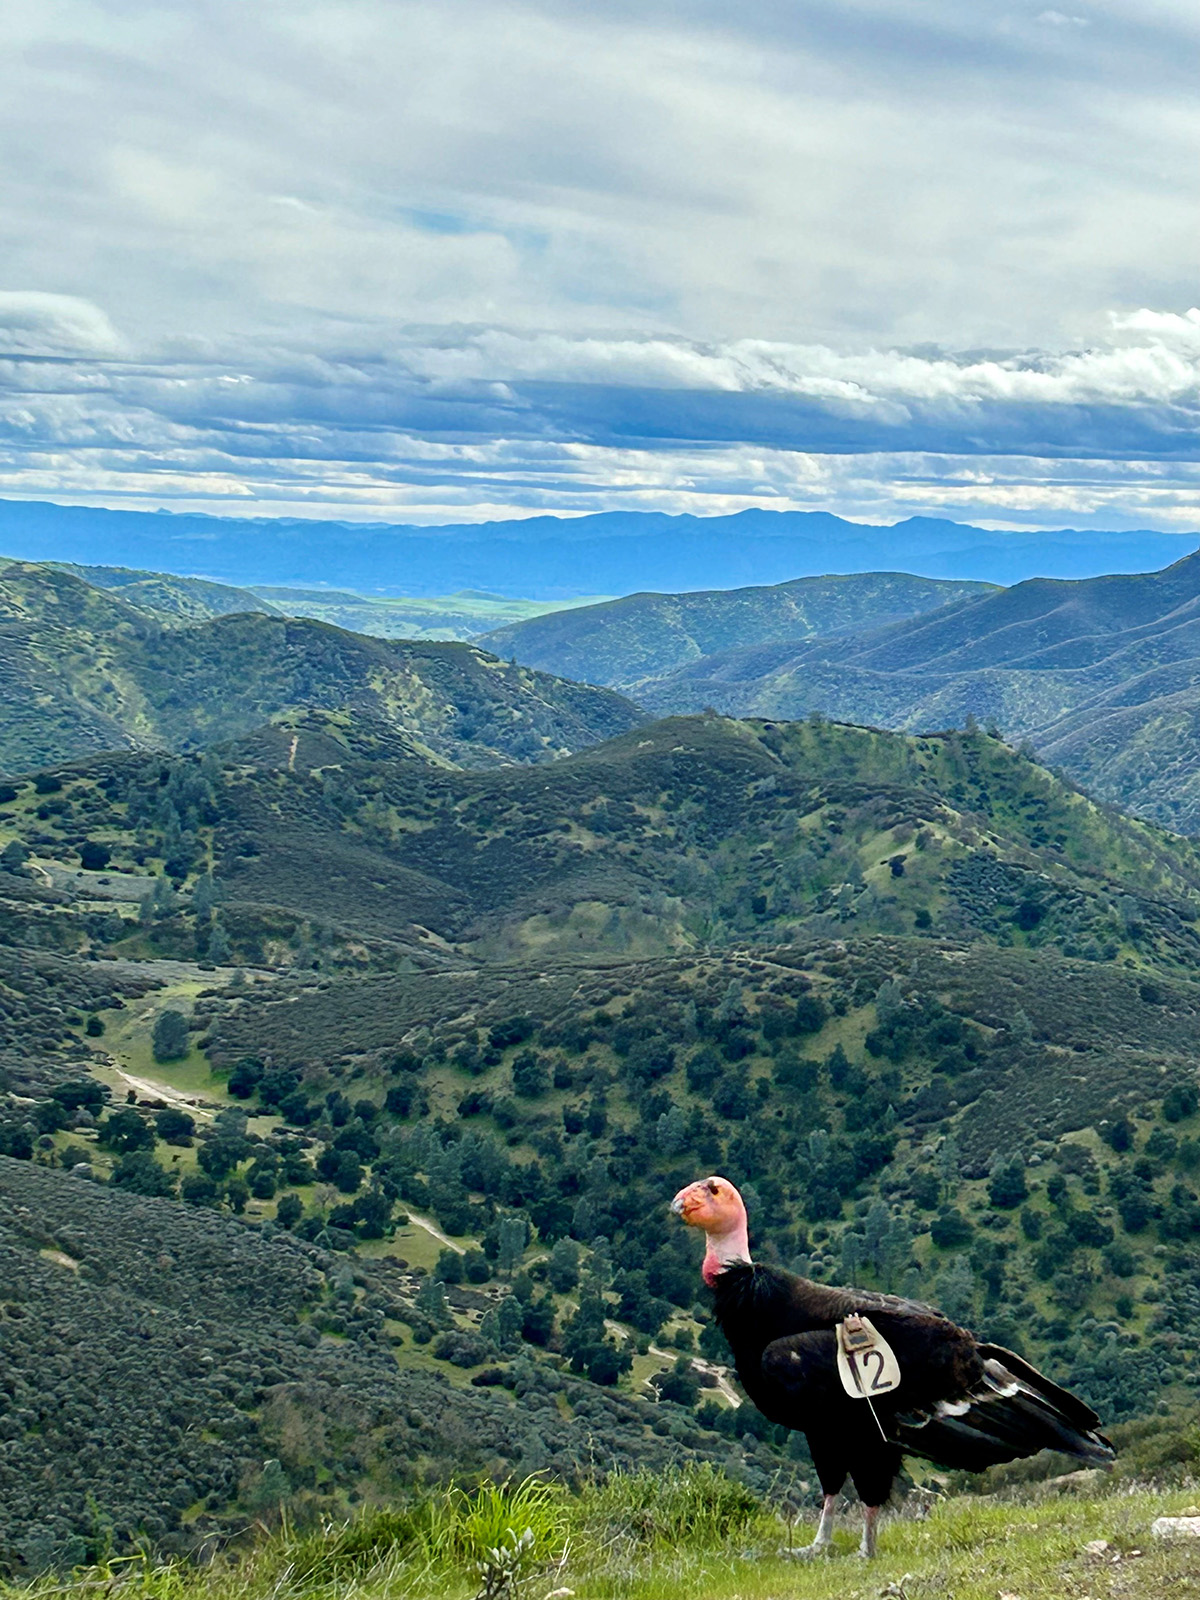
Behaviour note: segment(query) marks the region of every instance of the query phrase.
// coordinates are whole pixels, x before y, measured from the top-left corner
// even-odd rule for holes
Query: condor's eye
[[[719,1192],[719,1185],[711,1180],[707,1186],[710,1193],[716,1196]]]

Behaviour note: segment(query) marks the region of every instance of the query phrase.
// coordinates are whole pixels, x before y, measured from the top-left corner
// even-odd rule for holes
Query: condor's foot
[[[862,1540],[859,1548],[856,1553],[859,1558],[866,1560],[872,1560],[876,1554],[876,1545],[877,1523],[881,1507],[864,1507],[864,1522]]]
[[[798,1549],[789,1549],[784,1553],[791,1558],[807,1560],[828,1554],[832,1547],[832,1537],[834,1510],[837,1496],[827,1495],[824,1500],[816,1534],[812,1544]]]

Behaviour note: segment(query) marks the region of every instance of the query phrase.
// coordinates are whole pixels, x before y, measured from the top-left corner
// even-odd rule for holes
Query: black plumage
[[[981,1341],[929,1307],[913,1301],[868,1291],[828,1287],[780,1270],[743,1261],[726,1264],[710,1275],[716,1318],[734,1354],[738,1376],[754,1405],[770,1420],[805,1433],[824,1494],[838,1494],[848,1474],[865,1506],[876,1507],[886,1502],[904,1453],[923,1457],[943,1467],[976,1471],[1050,1448],[1097,1466],[1114,1460],[1112,1445],[1097,1431],[1099,1418],[1091,1409],[1012,1352]],[[895,1352],[902,1378],[899,1388],[868,1403],[845,1393],[836,1368],[836,1326],[850,1314],[865,1314]]]

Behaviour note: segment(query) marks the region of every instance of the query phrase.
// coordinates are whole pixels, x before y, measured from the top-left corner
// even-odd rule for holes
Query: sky
[[[722,513],[750,507],[833,511],[875,523],[926,513],[1002,527],[1200,528],[1200,96],[1200,11],[1191,0],[1107,0],[1059,9],[981,0],[603,0],[434,0],[0,0],[0,497],[235,514],[432,523],[617,509]]]

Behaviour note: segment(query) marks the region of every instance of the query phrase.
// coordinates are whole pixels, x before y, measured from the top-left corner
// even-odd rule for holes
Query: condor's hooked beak
[[[684,1192],[680,1191],[670,1203],[670,1211],[676,1215],[682,1215],[684,1206]]]

